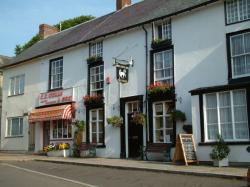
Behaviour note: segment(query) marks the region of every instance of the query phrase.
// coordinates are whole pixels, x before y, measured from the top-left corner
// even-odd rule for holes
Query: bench
[[[80,153],[82,157],[95,157],[96,155],[96,144],[88,143],[82,143],[79,149]],[[83,152],[83,156],[82,154]]]
[[[145,157],[147,161],[148,159],[148,154],[149,152],[156,153],[163,153],[166,158],[167,161],[171,161],[170,154],[172,144],[171,146],[171,144],[155,143],[147,143],[147,145],[144,149],[143,154]]]

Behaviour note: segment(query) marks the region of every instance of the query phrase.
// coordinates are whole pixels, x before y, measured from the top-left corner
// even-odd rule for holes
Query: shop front
[[[62,143],[68,143],[72,145],[73,131],[72,126],[72,121],[74,121],[74,109],[75,104],[72,99],[73,93],[73,89],[68,89],[66,90],[62,90],[45,93],[41,93],[39,97],[39,106],[32,110],[29,116],[29,126],[35,128],[33,137],[34,141],[29,142],[34,142],[35,146],[34,147],[34,151],[37,152],[41,151],[46,146],[52,143],[56,145]]]

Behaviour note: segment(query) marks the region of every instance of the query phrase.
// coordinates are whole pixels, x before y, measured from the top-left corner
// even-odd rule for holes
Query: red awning
[[[29,117],[29,121],[30,123],[44,121],[54,120],[63,119],[68,120],[72,119],[72,106],[70,105],[58,105],[60,106],[46,107],[47,108],[34,109],[31,113]]]

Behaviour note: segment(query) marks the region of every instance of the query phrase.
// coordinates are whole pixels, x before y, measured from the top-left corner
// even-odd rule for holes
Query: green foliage
[[[107,118],[107,123],[115,127],[120,127],[123,123],[123,118],[119,116],[113,116],[109,118]]]
[[[85,127],[85,122],[83,121],[78,120],[80,121],[76,121],[75,124],[76,127],[78,132],[83,132],[83,131]]]
[[[100,56],[92,56],[88,58],[87,61],[89,63],[99,62],[103,60],[104,59]]]
[[[153,39],[151,46],[153,49],[159,47],[169,45],[173,44],[172,43],[171,39],[164,39],[166,40],[159,39],[155,39],[154,41]]]
[[[145,125],[146,121],[146,115],[142,113],[135,113],[132,117],[132,122],[136,124],[137,125]]]
[[[70,19],[65,20],[61,22],[61,31],[72,27],[85,22],[95,18],[95,17],[88,15],[86,16],[81,16]],[[27,42],[22,46],[20,45],[16,45],[15,50],[15,54],[18,55],[36,43],[41,40],[39,34],[37,34],[34,36]],[[59,30],[60,28],[60,23],[59,23],[53,26],[57,27]]]
[[[218,135],[218,140],[212,151],[212,154],[211,152],[210,156],[212,160],[216,160],[218,161],[222,160],[228,156],[230,152],[230,148],[228,146],[224,141],[221,135]]]
[[[90,16],[92,15],[89,15],[85,16],[81,16],[70,19],[65,20],[61,22],[61,30],[64,30],[72,27],[82,23],[86,22],[95,18],[96,17]],[[53,26],[57,27],[60,31],[60,23],[59,23]]]
[[[22,47],[20,45],[16,45],[15,50],[15,55],[19,55],[22,51]]]
[[[171,112],[170,111],[171,117],[171,119],[177,121],[179,120],[184,122],[185,120],[186,122],[186,117],[185,113],[179,110],[175,110]]]
[[[82,139],[83,139],[82,135],[85,127],[85,122],[83,121],[77,121],[76,120],[75,125],[77,129],[74,134],[73,145],[73,155],[76,157],[80,157],[80,148],[82,144]]]

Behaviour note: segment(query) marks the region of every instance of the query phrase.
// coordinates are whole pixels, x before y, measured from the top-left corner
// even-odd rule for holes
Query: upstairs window
[[[23,118],[21,117],[15,117],[11,118],[8,118],[7,131],[7,135],[8,137],[17,136],[22,136],[23,134]]]
[[[51,60],[50,63],[50,89],[53,90],[53,89],[62,88],[63,76],[63,58],[58,58],[60,59]]]
[[[103,92],[104,82],[104,65],[102,64],[103,65],[98,65],[90,68],[90,91],[91,95],[95,95],[104,93]]]
[[[226,17],[227,23],[228,24],[234,23],[250,19],[250,0],[227,0],[226,3],[226,11],[227,19]]]
[[[172,49],[170,50],[162,51],[154,54],[154,82],[158,82],[170,84],[173,84],[173,51]]]
[[[158,39],[164,40],[169,39],[171,39],[172,35],[171,37],[171,22],[169,19],[168,21],[164,21],[162,24],[158,25],[157,26]]]
[[[23,75],[18,75],[20,76],[11,77],[10,79],[10,83],[9,96],[19,95],[24,93],[24,92],[25,76]]]
[[[245,33],[231,36],[230,39],[231,58],[232,78],[238,78],[246,76],[250,76],[250,32]]]
[[[98,42],[90,44],[90,56],[93,57],[91,56],[99,57],[103,57],[103,43],[101,42]]]

